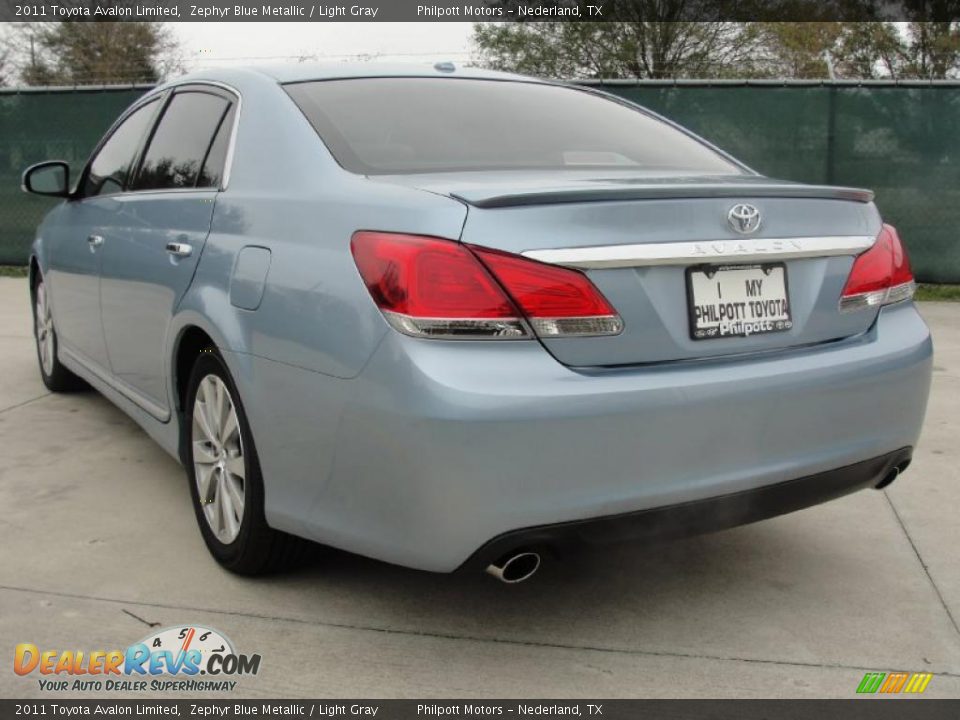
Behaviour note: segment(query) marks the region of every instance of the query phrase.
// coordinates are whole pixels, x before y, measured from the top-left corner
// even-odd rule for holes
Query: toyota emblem
[[[736,232],[740,234],[750,234],[757,230],[761,224],[761,215],[759,210],[754,206],[747,204],[737,204],[730,209],[727,217],[730,227]]]

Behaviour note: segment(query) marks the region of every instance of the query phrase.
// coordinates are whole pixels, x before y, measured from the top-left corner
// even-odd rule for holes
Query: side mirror
[[[23,191],[35,194],[58,197],[67,197],[69,193],[69,165],[63,161],[46,161],[34,165],[26,169],[23,174],[21,187]]]

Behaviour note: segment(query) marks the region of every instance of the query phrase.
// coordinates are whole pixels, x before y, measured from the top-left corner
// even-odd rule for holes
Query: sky
[[[413,23],[353,23],[349,22],[313,23],[190,22],[170,24],[182,44],[186,69],[193,70],[210,67],[293,62],[304,56],[321,61],[337,62],[373,59],[395,62],[437,62],[445,59],[462,64],[470,58],[472,23],[433,22]]]

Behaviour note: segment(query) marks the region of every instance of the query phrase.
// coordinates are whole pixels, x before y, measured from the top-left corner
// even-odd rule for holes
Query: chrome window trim
[[[873,236],[825,236],[782,238],[728,239],[722,240],[639,244],[531,250],[520,253],[525,257],[545,263],[585,269],[616,268],[697,264],[729,261],[742,262],[777,261],[790,259],[856,255],[870,248],[876,240]]]

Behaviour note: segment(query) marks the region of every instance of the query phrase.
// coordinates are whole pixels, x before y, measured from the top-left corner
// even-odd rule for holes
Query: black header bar
[[[950,21],[960,19],[960,0],[779,0],[662,0],[656,3],[645,0],[477,0],[465,2],[458,0],[361,0],[342,4],[329,0],[38,0],[0,0],[0,21],[152,21],[201,22],[208,21],[395,22],[433,21],[440,22],[623,22],[646,21],[895,21]]]

